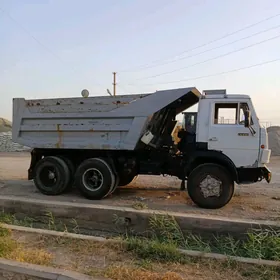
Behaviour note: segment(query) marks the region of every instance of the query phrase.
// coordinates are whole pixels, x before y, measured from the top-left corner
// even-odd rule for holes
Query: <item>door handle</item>
[[[219,140],[215,137],[213,137],[208,140],[210,141],[217,141]]]

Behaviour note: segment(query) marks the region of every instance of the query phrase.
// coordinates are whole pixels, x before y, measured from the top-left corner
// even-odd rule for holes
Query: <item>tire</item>
[[[129,184],[136,180],[138,176],[133,173],[129,174],[121,174],[119,177],[119,183],[118,185],[119,187],[128,185]]]
[[[37,189],[42,193],[46,195],[58,195],[63,193],[67,188],[69,184],[70,176],[70,171],[67,165],[61,158],[53,156],[49,156],[40,160],[36,165],[34,171],[34,183]]]
[[[94,200],[98,200],[103,198],[107,196],[113,189],[115,185],[115,176],[109,164],[105,160],[98,158],[94,158],[83,161],[76,171],[75,179],[76,185],[79,190],[82,194],[84,196],[89,199]],[[94,180],[91,179],[94,178]]]
[[[109,191],[111,192],[107,195],[109,195],[113,194],[119,185],[119,181],[120,179],[119,175],[115,175],[115,184],[112,190],[113,191]]]
[[[69,191],[73,188],[75,179],[75,167],[73,163],[70,159],[65,156],[57,156],[61,159],[66,163],[68,167],[70,172],[69,183],[65,191]]]
[[[221,208],[227,204],[231,199],[233,195],[234,191],[234,182],[228,171],[223,167],[219,165],[215,164],[204,164],[200,165],[192,171],[188,178],[188,184],[187,184],[189,196],[195,204],[202,208],[211,209],[217,209]],[[210,179],[212,178],[219,181],[220,187],[220,191],[213,196],[209,193],[209,189],[204,188],[204,192],[200,185],[205,179]],[[205,181],[207,187],[211,182],[207,181],[209,182]],[[212,181],[212,186],[216,182]]]

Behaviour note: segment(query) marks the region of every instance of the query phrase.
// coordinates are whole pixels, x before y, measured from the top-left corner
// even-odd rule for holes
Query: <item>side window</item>
[[[238,103],[216,103],[215,105],[214,120],[214,124],[236,124],[239,122],[238,117]]]
[[[194,121],[194,115],[192,115],[190,121],[190,125],[193,126],[195,122]]]
[[[189,132],[194,132],[195,134],[196,128],[197,116],[197,112],[186,112],[188,113],[184,113],[184,119],[183,126],[185,130]]]

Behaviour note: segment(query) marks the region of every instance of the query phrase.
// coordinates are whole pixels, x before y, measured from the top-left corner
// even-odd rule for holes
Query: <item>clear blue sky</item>
[[[192,51],[187,52],[179,57],[176,55],[272,16],[280,13],[280,0],[274,0],[152,0],[102,0],[0,0],[0,7],[4,12],[0,11],[0,104],[1,116],[11,119],[13,97],[40,98],[79,96],[83,88],[89,89],[92,95],[106,95],[106,89],[112,87],[112,71],[117,71],[118,93],[128,93],[149,92],[159,89],[195,86],[200,90],[207,89],[226,88],[229,93],[243,93],[251,95],[261,120],[280,124],[280,61],[241,71],[200,79],[190,80],[196,77],[205,76],[248,66],[280,58],[280,37],[231,54],[226,56],[193,66],[193,65],[262,41],[280,35],[280,16],[271,19],[228,37]],[[199,55],[195,54],[239,39],[278,25],[279,27],[244,40]],[[141,65],[149,66],[156,60],[159,65],[137,71]],[[179,60],[172,63],[161,65],[175,58]],[[163,83],[179,80],[187,80],[168,84]],[[181,71],[174,71],[184,67]],[[176,72],[161,75],[172,71]],[[156,75],[160,76],[145,79]]]

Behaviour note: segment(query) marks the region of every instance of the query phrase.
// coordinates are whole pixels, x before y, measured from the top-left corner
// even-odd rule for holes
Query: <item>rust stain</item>
[[[94,132],[94,129],[92,128],[88,130],[91,132]]]
[[[27,101],[29,102],[26,102],[26,106],[29,107],[37,106],[41,106],[41,103],[37,102],[37,103],[31,101]]]
[[[119,101],[113,102],[112,101],[113,104],[118,105],[125,105],[131,103],[129,102],[122,102],[118,100]]]
[[[60,128],[60,124],[55,125],[57,126],[58,138],[58,142],[56,143],[56,147],[59,148],[61,148],[62,144],[62,139],[63,133]]]

